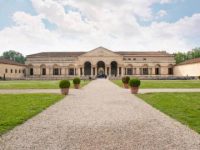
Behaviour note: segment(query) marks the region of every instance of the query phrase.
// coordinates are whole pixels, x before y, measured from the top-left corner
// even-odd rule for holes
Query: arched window
[[[42,75],[46,75],[46,66],[44,64],[40,66],[41,74]]]
[[[118,66],[116,61],[112,61],[111,64],[111,75],[117,76],[117,66]]]
[[[173,71],[173,65],[171,63],[168,67],[168,75],[173,75],[174,74]]]
[[[84,63],[84,75],[91,75],[91,63],[88,61]]]
[[[155,67],[155,75],[160,75],[161,73],[160,65],[158,63]]]

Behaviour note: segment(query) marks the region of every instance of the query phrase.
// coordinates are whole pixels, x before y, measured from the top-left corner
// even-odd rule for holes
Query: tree
[[[200,46],[199,48],[195,48],[190,51],[186,52],[187,53],[180,52],[173,54],[175,55],[175,59],[177,64],[190,59],[199,58],[200,56]]]
[[[25,57],[20,53],[13,50],[11,50],[3,52],[3,57],[2,55],[3,58],[12,60],[17,62],[22,63],[24,64],[25,62]]]

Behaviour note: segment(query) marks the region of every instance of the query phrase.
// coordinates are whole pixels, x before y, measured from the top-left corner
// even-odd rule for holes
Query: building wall
[[[155,69],[159,66],[160,70],[160,74],[158,75],[168,75],[168,68],[174,66],[175,62],[173,57],[145,57],[145,61],[144,59],[143,61],[144,57],[128,56],[133,60],[124,60],[122,56],[106,56],[108,57],[102,56],[98,57],[87,56],[83,56],[69,60],[68,58],[38,58],[36,60],[32,58],[30,59],[28,58],[26,62],[27,68],[27,76],[31,75],[30,74],[30,68],[33,68],[34,76],[42,77],[42,67],[43,65],[46,69],[46,75],[43,77],[48,76],[53,76],[53,69],[55,65],[56,67],[61,69],[61,75],[59,76],[68,76],[69,71],[70,67],[76,69],[76,75],[80,76],[81,74],[81,68],[83,73],[84,71],[84,63],[86,62],[90,62],[92,67],[93,68],[95,68],[95,75],[97,75],[97,64],[99,61],[103,61],[105,63],[105,67],[110,69],[111,67],[110,65],[112,61],[116,61],[118,66],[118,71],[119,73],[119,68],[121,68],[121,75],[127,75],[127,70],[125,69],[130,68],[135,69],[135,73],[131,74],[134,75],[142,75],[140,71],[140,69],[144,68],[148,68],[149,70],[148,76],[149,75],[154,75],[156,74]],[[133,58],[137,58],[134,61]],[[93,69],[91,74],[93,75]],[[111,74],[106,72],[105,72],[107,74]]]
[[[4,78],[2,77],[4,77],[4,74],[6,78],[10,78],[15,79],[23,78],[24,76],[23,69],[25,73],[25,66],[14,65],[6,64],[0,64],[0,69],[1,67],[0,72],[0,77]]]
[[[175,75],[180,76],[200,76],[200,63],[196,63],[192,64],[178,65],[174,67],[174,71]]]

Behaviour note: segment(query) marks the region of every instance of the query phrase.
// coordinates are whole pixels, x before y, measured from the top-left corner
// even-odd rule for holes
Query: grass
[[[149,88],[200,88],[200,80],[143,80],[142,79],[140,88],[144,89]],[[123,84],[121,80],[113,80],[114,83],[121,87],[123,87]]]
[[[138,96],[151,105],[156,108],[175,119],[179,121],[183,124],[187,125],[191,128],[196,131],[200,134],[200,93],[150,93],[148,94],[139,94]]]
[[[46,108],[63,98],[64,96],[57,94],[0,94],[0,135],[20,124],[21,124],[33,116],[44,110]]]
[[[59,87],[59,82],[61,81],[57,80],[46,80],[42,81],[36,80],[14,80],[12,81],[0,81],[0,89],[58,89]],[[87,81],[81,81],[80,87],[82,87],[89,83],[89,80],[85,80]],[[71,84],[71,88],[73,88],[73,85],[72,80],[70,80]]]

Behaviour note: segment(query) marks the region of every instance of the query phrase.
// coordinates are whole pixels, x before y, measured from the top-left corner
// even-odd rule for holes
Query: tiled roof
[[[27,58],[32,57],[76,57],[81,55],[87,52],[42,52],[40,53],[33,54],[31,55],[27,55]]]
[[[83,54],[88,53],[86,52],[40,52],[42,53],[31,54],[33,55],[28,55],[27,58],[45,57],[77,57]],[[144,55],[159,56],[174,56],[171,54],[169,54],[164,51],[152,52],[136,52],[120,51],[122,52],[118,51],[120,52],[112,52],[115,53],[119,54],[123,56],[124,55],[142,55],[146,56]]]
[[[187,60],[176,65],[184,65],[189,64],[200,63],[200,58],[197,58],[193,59]]]
[[[162,55],[167,56],[165,55],[170,56],[168,55],[172,56],[174,55],[168,53],[165,51],[151,51],[137,52],[139,51],[134,52],[122,51],[118,51],[120,52],[115,52],[121,55],[146,55],[159,56],[157,55],[162,56]]]
[[[0,64],[7,64],[21,66],[26,66],[24,64],[16,62],[17,61],[13,61],[8,59],[0,58]]]

